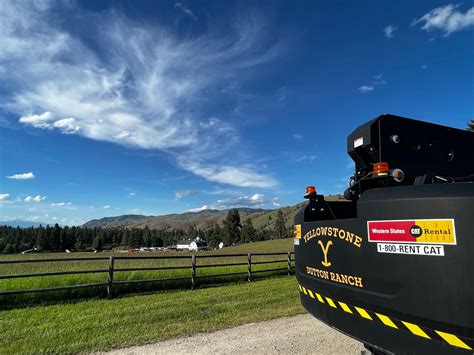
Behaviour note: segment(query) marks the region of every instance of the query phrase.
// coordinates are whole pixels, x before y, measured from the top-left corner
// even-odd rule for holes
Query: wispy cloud
[[[0,201],[5,201],[10,200],[10,194],[6,193],[4,194],[0,194]]]
[[[216,209],[221,210],[233,208],[258,208],[277,207],[281,206],[281,201],[278,197],[270,198],[266,198],[264,194],[258,193],[254,193],[253,195],[247,196],[238,196],[222,199],[212,202],[207,203],[207,204],[197,208],[189,210],[192,212],[196,212],[208,209]]]
[[[61,202],[57,203],[51,203],[51,206],[56,207],[65,207],[70,206],[73,204],[70,202]]]
[[[397,27],[396,27],[392,25],[389,25],[384,28],[384,33],[385,37],[389,39],[394,37],[393,33],[397,30]]]
[[[22,173],[16,174],[9,176],[5,176],[9,179],[20,180],[30,180],[35,178],[35,175],[31,172],[27,172],[29,173]]]
[[[424,70],[428,69],[428,66],[426,65],[421,65],[421,69]]]
[[[136,193],[134,192],[130,192],[128,195],[131,197],[136,196]]]
[[[43,201],[48,197],[46,196],[37,195],[35,196],[28,196],[23,200],[26,202],[34,202],[39,203]]]
[[[254,167],[250,165],[236,167],[228,165],[203,164],[191,161],[184,157],[179,160],[180,166],[184,169],[189,171],[210,181],[219,183],[228,184],[240,187],[254,187],[267,188],[276,186],[277,184],[276,180],[268,176],[256,173]]]
[[[363,94],[373,91],[378,86],[386,84],[386,82],[383,78],[383,74],[377,74],[372,77],[372,80],[370,84],[367,84],[359,87],[358,90],[359,92]]]
[[[180,199],[184,197],[197,195],[202,191],[198,190],[188,189],[187,190],[183,190],[177,191],[175,193],[175,199]]]
[[[316,155],[305,155],[303,156],[302,156],[296,159],[297,162],[308,161],[312,161],[318,158],[318,156]]]
[[[300,140],[303,139],[303,135],[299,133],[293,133],[292,136],[292,138],[296,140]]]
[[[457,10],[459,5],[448,4],[448,5],[436,8],[430,11],[418,19],[413,20],[412,27],[421,24],[421,29],[426,31],[439,30],[444,31],[444,35],[448,36],[453,33],[465,29],[474,25],[474,6],[464,12]]]
[[[179,9],[181,11],[186,15],[193,19],[193,20],[197,21],[197,18],[193,12],[187,7],[182,4],[183,3],[178,2],[174,4],[174,8],[177,9]]]
[[[103,207],[104,209],[108,209],[111,208],[111,205],[104,205]]]
[[[10,94],[1,101],[0,108],[17,115],[21,124],[34,128],[79,135],[96,140],[112,142],[131,147],[160,150],[166,153],[182,168],[208,180],[230,185],[259,187],[274,186],[276,182],[262,171],[261,167],[248,165],[236,153],[235,144],[239,142],[239,130],[228,118],[209,115],[209,102],[234,100],[235,93],[225,93],[219,89],[231,82],[241,83],[258,75],[257,67],[279,56],[283,43],[270,36],[264,18],[254,13],[248,16],[230,20],[232,32],[223,32],[210,28],[208,32],[181,37],[158,24],[136,23],[115,11],[100,17],[81,12],[82,27],[92,28],[102,35],[87,40],[59,25],[59,14],[55,8],[59,3],[6,2],[0,8],[0,67],[0,81],[8,83]],[[180,2],[176,7],[182,11],[187,10]],[[233,164],[226,163],[233,153]]]
[[[364,86],[360,86],[358,89],[359,92],[364,94],[374,90],[375,88],[374,86],[366,85],[362,85]]]

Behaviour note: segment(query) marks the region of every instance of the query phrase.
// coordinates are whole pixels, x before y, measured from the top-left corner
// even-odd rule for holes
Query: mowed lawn
[[[213,331],[238,325],[302,313],[295,276],[280,276],[263,280],[226,286],[204,288],[192,291],[169,291],[143,295],[126,296],[111,300],[99,299],[0,311],[0,352],[5,354],[18,353],[55,352],[80,352],[101,351],[155,342],[169,338]]]

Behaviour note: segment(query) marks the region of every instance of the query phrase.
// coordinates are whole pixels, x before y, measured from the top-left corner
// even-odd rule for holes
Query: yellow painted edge
[[[435,330],[446,342],[453,346],[454,346],[470,350],[474,350],[473,349],[456,336],[452,334],[447,333]],[[401,321],[412,333],[418,336],[426,338],[431,339],[419,326],[405,321]],[[385,325],[398,329],[398,328],[389,317],[378,313],[375,313],[377,316]],[[373,320],[372,318],[365,309],[355,306],[354,307],[360,315],[362,317],[366,319]],[[314,295],[312,291],[303,287],[299,285],[300,290],[307,295],[314,299]],[[343,310],[348,313],[353,313],[349,307],[343,302],[338,301],[338,302]],[[337,307],[333,300],[329,297],[325,297],[329,305],[334,308],[338,308]],[[316,297],[320,303],[324,303],[324,300],[320,294],[316,292]]]
[[[460,339],[456,336],[452,334],[447,333],[435,330],[443,339],[451,345],[462,348],[470,350],[474,350],[466,344]]]
[[[327,297],[325,297],[329,305],[334,308],[338,308],[337,307],[331,298]]]
[[[361,316],[366,319],[373,320],[370,315],[369,315],[365,309],[354,306],[354,307]]]
[[[338,302],[343,310],[348,313],[352,313],[351,314],[353,313],[346,303],[338,301]]]
[[[299,285],[299,289],[302,293],[303,289],[302,291],[302,287],[303,286]]]
[[[403,324],[414,334],[418,336],[423,337],[429,339],[431,339],[419,326],[408,322],[402,321]]]
[[[389,317],[375,312],[375,313],[380,320],[387,326],[397,329],[399,329],[398,328]]]

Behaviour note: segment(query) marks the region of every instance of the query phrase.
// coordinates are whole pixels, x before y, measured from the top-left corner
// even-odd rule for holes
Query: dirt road
[[[257,323],[253,323],[205,334],[198,334],[194,336],[174,339],[144,346],[133,347],[112,352],[114,354],[207,354],[211,353],[224,354],[248,354],[289,353],[308,354],[312,353],[323,354],[359,354],[363,347],[360,343],[332,329],[309,315],[306,314]]]

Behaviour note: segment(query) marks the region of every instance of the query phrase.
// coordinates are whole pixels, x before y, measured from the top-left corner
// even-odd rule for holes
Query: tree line
[[[35,248],[39,251],[57,252],[112,249],[118,247],[131,247],[135,248],[142,247],[167,247],[176,245],[178,240],[199,238],[206,241],[211,248],[217,248],[222,241],[227,246],[250,242],[291,237],[290,231],[286,226],[286,220],[283,214],[279,209],[275,222],[275,228],[255,229],[250,219],[246,219],[242,224],[238,209],[231,209],[222,224],[215,224],[205,230],[192,227],[187,231],[179,228],[162,230],[145,228],[127,228],[123,227],[109,228],[100,228],[72,227],[55,225],[24,228],[7,226],[0,226],[0,252],[9,253],[18,253]]]

